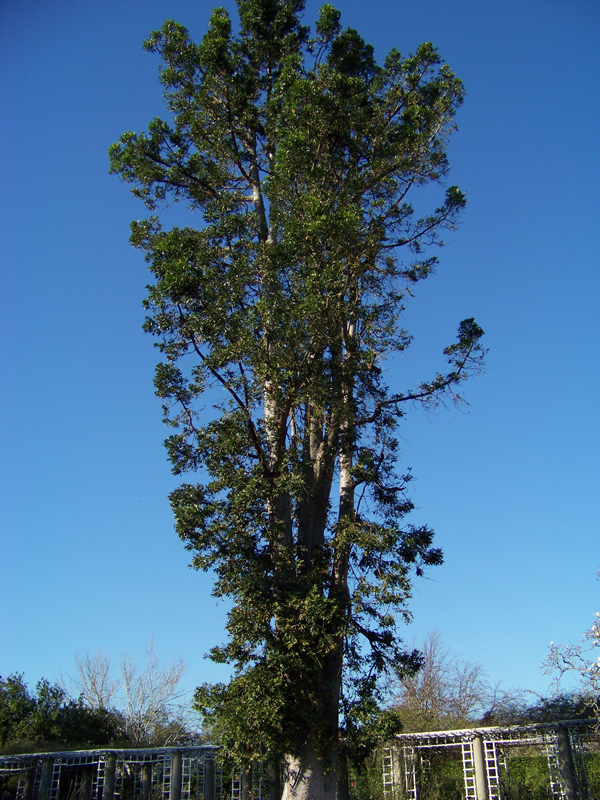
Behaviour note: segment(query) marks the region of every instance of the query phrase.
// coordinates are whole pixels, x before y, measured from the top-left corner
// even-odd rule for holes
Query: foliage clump
[[[105,709],[90,709],[83,701],[70,698],[62,687],[43,679],[37,683],[35,692],[31,691],[24,682],[22,674],[14,674],[5,679],[0,678],[0,746],[2,753],[37,752],[62,748],[73,749],[89,747],[106,746],[119,737],[120,720],[117,714]]]

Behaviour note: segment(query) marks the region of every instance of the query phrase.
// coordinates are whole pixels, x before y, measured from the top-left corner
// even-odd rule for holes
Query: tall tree
[[[391,662],[409,671],[419,666],[419,654],[405,651],[395,634],[397,614],[407,616],[411,569],[441,563],[441,551],[432,547],[432,530],[401,522],[413,506],[405,494],[411,474],[397,475],[395,429],[407,406],[456,398],[457,385],[481,366],[481,330],[471,318],[460,323],[458,341],[445,349],[450,369],[403,393],[390,393],[382,378],[382,360],[406,348],[411,338],[397,321],[414,284],[432,273],[437,260],[425,250],[453,227],[466,199],[456,186],[448,188],[441,205],[422,217],[414,214],[407,195],[425,184],[442,182],[448,168],[445,149],[464,87],[428,43],[406,58],[393,49],[380,67],[357,31],[340,27],[340,13],[328,4],[321,9],[314,36],[300,22],[303,0],[238,0],[239,30],[235,33],[226,10],[216,8],[201,44],[194,44],[183,26],[169,20],[146,41],[146,49],[159,55],[169,121],[153,119],[146,134],[127,133],[110,149],[111,166],[154,213],[168,200],[182,201],[203,217],[201,226],[163,230],[157,215],[132,225],[132,243],[144,252],[156,282],[148,289],[146,330],[157,337],[163,359],[156,371],[156,389],[173,432],[166,443],[175,474],[199,472],[199,482],[184,484],[170,495],[179,534],[193,554],[194,567],[215,572],[215,595],[231,598],[227,645],[212,649],[212,659],[236,665],[229,685],[200,688],[196,699],[208,716],[217,715],[223,740],[241,760],[260,754],[283,754],[286,763],[284,797],[334,798],[338,768],[349,748],[366,748],[378,714],[378,678]],[[205,394],[215,412],[206,412],[199,402]]]

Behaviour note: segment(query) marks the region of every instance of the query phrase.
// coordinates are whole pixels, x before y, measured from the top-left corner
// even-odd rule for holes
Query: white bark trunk
[[[335,758],[328,760],[318,757],[314,750],[308,750],[297,756],[286,755],[285,760],[284,784],[282,800],[336,800],[337,780],[337,766]]]

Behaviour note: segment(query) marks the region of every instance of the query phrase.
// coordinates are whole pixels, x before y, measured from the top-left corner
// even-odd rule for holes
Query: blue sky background
[[[442,252],[439,273],[421,286],[404,317],[415,338],[412,349],[389,365],[390,384],[406,389],[443,366],[442,348],[452,342],[459,320],[473,315],[486,331],[487,373],[465,385],[468,410],[413,411],[403,426],[403,465],[414,468],[415,521],[433,525],[447,562],[415,585],[414,623],[405,630],[410,643],[436,626],[462,657],[483,663],[491,678],[545,693],[549,682],[540,669],[550,642],[577,640],[600,608],[599,588],[593,577],[600,565],[599,416],[599,127],[600,7],[595,0],[405,0],[338,0],[343,23],[357,28],[381,59],[393,45],[405,54],[430,39],[466,85],[468,94],[450,150],[451,180],[469,193],[462,225]],[[126,130],[141,131],[162,108],[157,59],[141,50],[142,41],[168,17],[184,23],[199,40],[214,3],[182,0],[0,0],[1,182],[0,212],[1,314],[1,428],[0,675],[23,670],[27,682],[72,671],[74,652],[101,647],[116,660],[120,653],[142,654],[151,637],[164,658],[182,657],[190,664],[185,686],[226,678],[227,672],[202,658],[211,645],[222,642],[226,608],[211,598],[211,579],[187,568],[188,556],[174,533],[167,495],[176,484],[165,459],[159,401],[152,395],[155,352],[141,330],[146,266],[128,244],[129,221],[144,216],[144,208],[108,170],[107,148]],[[319,3],[310,1],[305,19],[313,23]]]

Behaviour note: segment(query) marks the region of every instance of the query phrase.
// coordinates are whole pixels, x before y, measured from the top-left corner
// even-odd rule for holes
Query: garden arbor
[[[546,765],[542,772],[543,794],[555,800],[585,800],[588,796],[588,780],[585,759],[592,755],[600,755],[600,733],[594,720],[572,720],[518,726],[477,728],[446,731],[400,734],[383,751],[383,780],[384,796],[389,799],[400,797],[410,800],[424,800],[428,795],[428,784],[435,768],[440,772],[439,763],[453,759],[462,763],[462,794],[465,800],[501,800],[515,795],[513,762],[517,758],[541,758]]]

